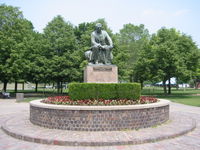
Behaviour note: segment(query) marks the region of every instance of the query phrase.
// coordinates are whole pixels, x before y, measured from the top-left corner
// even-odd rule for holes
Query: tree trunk
[[[176,90],[180,89],[179,88],[179,81],[177,77],[176,79]]]
[[[168,94],[171,94],[171,81],[169,77],[168,82],[169,80],[168,89]]]
[[[37,94],[38,90],[38,82],[35,82],[35,91]]]
[[[63,92],[63,82],[61,80],[61,95]]]
[[[144,86],[143,81],[140,81],[141,86],[141,90],[142,90]]]
[[[166,81],[167,80],[163,80],[163,84],[164,94],[167,95],[167,94]]]
[[[60,89],[60,83],[61,82],[57,81],[57,93],[59,93]]]
[[[133,76],[134,75],[130,75],[130,79],[129,77],[131,83],[132,82],[134,81]]]
[[[22,89],[24,92],[24,81],[22,84]]]
[[[7,83],[9,82],[5,81],[2,83],[4,83],[3,87],[3,91],[6,92],[7,88]]]
[[[15,82],[15,93],[17,93],[17,88],[18,84],[16,80]]]
[[[196,89],[198,89],[198,83],[196,78],[194,81],[195,90]]]

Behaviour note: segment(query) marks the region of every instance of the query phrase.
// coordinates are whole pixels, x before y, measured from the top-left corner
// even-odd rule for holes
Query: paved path
[[[171,103],[171,112],[181,112],[186,116],[196,118],[197,123],[197,127],[194,131],[187,134],[183,136],[172,139],[162,141],[154,143],[150,143],[139,145],[114,146],[94,147],[86,147],[78,146],[80,147],[63,146],[59,146],[49,145],[39,144],[18,140],[7,135],[1,130],[0,131],[0,150],[134,150],[187,150],[200,150],[200,107],[196,107],[183,105],[181,104]],[[29,104],[27,103],[15,103],[15,100],[7,100],[3,99],[5,100],[0,100],[0,125],[7,119],[9,115],[13,114],[22,113],[29,113]]]

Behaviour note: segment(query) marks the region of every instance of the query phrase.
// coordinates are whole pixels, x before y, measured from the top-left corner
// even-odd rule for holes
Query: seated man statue
[[[113,44],[111,39],[106,31],[102,30],[102,24],[98,23],[97,23],[95,27],[95,31],[92,32],[91,37],[91,41],[92,45],[91,50],[90,50],[86,52],[85,51],[85,55],[89,61],[89,64],[111,64],[111,59],[112,61],[113,56],[111,51],[113,47]]]

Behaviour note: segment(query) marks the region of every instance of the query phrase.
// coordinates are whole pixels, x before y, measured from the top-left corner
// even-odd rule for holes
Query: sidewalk
[[[4,133],[1,129],[0,132],[0,150],[134,150],[188,150],[199,150],[200,148],[200,107],[187,106],[185,105],[175,103],[171,103],[170,107],[170,111],[173,112],[180,112],[184,114],[184,116],[196,118],[197,124],[197,128],[193,131],[183,136],[172,139],[160,141],[161,142],[143,144],[139,145],[112,146],[92,147],[85,147],[81,146],[77,147],[69,146],[60,146],[50,145],[40,144],[29,142],[24,141],[13,138]],[[0,99],[0,126],[7,119],[11,116],[16,115],[20,113],[29,113],[29,104],[27,103],[16,103],[15,100],[8,99],[8,100],[4,99]]]

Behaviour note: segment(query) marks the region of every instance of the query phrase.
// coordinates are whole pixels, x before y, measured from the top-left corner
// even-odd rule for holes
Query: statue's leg
[[[90,50],[89,50],[85,52],[85,56],[88,61],[91,62],[92,51]]]
[[[92,54],[91,59],[94,64],[97,64],[98,62],[98,58],[99,48],[97,47],[92,47]]]
[[[106,49],[105,52],[105,63],[107,64],[111,64],[112,59],[111,50],[110,49]]]
[[[106,50],[103,49],[99,50],[99,62],[105,64],[105,51]]]

